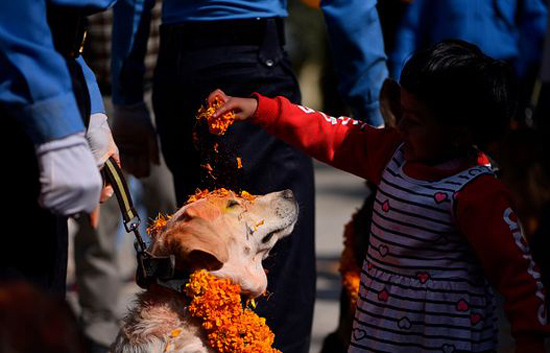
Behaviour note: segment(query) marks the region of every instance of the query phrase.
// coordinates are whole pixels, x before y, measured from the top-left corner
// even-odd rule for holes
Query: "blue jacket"
[[[46,9],[47,3],[63,6],[73,6],[81,8],[88,13],[100,11],[111,5],[115,0],[12,0],[0,2],[0,104],[6,112],[19,120],[36,144],[64,137],[84,130],[81,116],[72,90],[71,79],[64,59],[54,48],[51,32],[46,17]],[[77,60],[82,67],[90,91],[92,104],[92,113],[102,112],[104,108],[93,72],[88,67],[80,56]]]
[[[326,23],[336,68],[340,79],[340,91],[353,110],[355,118],[366,118],[372,125],[378,125],[383,122],[379,109],[378,97],[383,81],[387,77],[386,58],[384,51],[383,40],[375,0],[322,0],[321,5]],[[122,105],[141,102],[143,98],[143,57],[145,53],[148,21],[144,21],[154,5],[154,0],[119,0],[114,8],[113,47],[113,103]],[[200,20],[205,21],[243,18],[287,16],[287,0],[164,0],[162,21],[170,24]],[[124,70],[124,75],[119,74]]]
[[[502,59],[513,63],[520,78],[524,76],[526,72],[531,65],[540,61],[543,39],[546,31],[547,9],[547,0],[415,0],[407,9],[404,15],[402,23],[397,32],[394,52],[390,54],[389,65],[391,76],[398,79],[402,68],[408,57],[415,51],[419,49],[446,39],[455,38],[464,40],[477,45],[488,55],[498,59]]]

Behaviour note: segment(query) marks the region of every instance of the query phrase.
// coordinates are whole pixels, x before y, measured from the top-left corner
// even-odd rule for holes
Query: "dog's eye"
[[[240,204],[235,200],[229,200],[226,206],[226,208],[231,208],[235,206],[237,206]]]

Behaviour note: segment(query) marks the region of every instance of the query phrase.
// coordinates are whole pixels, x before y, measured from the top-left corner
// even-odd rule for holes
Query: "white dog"
[[[230,192],[221,195],[213,193],[206,197],[183,207],[174,214],[166,224],[166,229],[152,239],[150,251],[153,255],[162,256],[174,254],[176,258],[176,268],[180,271],[192,272],[197,269],[204,268],[217,277],[230,279],[234,284],[239,284],[244,295],[254,298],[265,292],[267,285],[267,280],[262,263],[278,240],[292,232],[298,215],[298,207],[291,190],[272,193],[249,200]],[[214,352],[206,345],[205,336],[198,322],[187,313],[186,306],[189,300],[185,295],[169,289],[153,285],[150,289],[139,295],[137,304],[128,314],[115,342],[111,348],[112,352],[136,353],[169,352],[192,353],[209,353]],[[182,330],[176,339],[169,336],[174,330]]]

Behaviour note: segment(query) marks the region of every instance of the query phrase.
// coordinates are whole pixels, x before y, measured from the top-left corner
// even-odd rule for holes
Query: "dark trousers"
[[[221,88],[227,95],[246,97],[255,92],[268,96],[284,96],[297,104],[301,99],[297,81],[281,44],[280,32],[271,27],[263,31],[252,30],[248,32],[252,37],[249,44],[241,35],[233,37],[240,43],[230,43],[232,25],[226,31],[219,27],[213,31],[208,29],[209,24],[204,22],[204,32],[174,25],[161,27],[161,43],[153,90],[153,103],[164,157],[174,177],[178,204],[182,205],[195,190],[206,186],[201,177],[201,151],[197,151],[193,145],[193,130],[197,110],[214,89]],[[257,312],[266,318],[268,324],[276,335],[275,346],[286,353],[308,352],[311,330],[315,292],[314,226],[314,195],[313,172],[311,159],[295,149],[269,135],[259,127],[249,122],[233,124],[220,141],[220,145],[242,157],[243,166],[240,187],[253,194],[263,194],[290,188],[295,194],[300,206],[299,219],[293,234],[278,243],[264,264],[268,272],[268,292],[272,293],[268,300],[260,300]],[[211,44],[217,40],[209,34],[213,32],[227,42]]]

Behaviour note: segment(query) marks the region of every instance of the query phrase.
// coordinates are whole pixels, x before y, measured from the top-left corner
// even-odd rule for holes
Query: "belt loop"
[[[266,67],[271,67],[277,64],[283,57],[282,44],[281,37],[279,33],[279,26],[276,18],[268,18],[265,22],[265,29],[263,39],[260,47],[259,54],[259,59]]]

